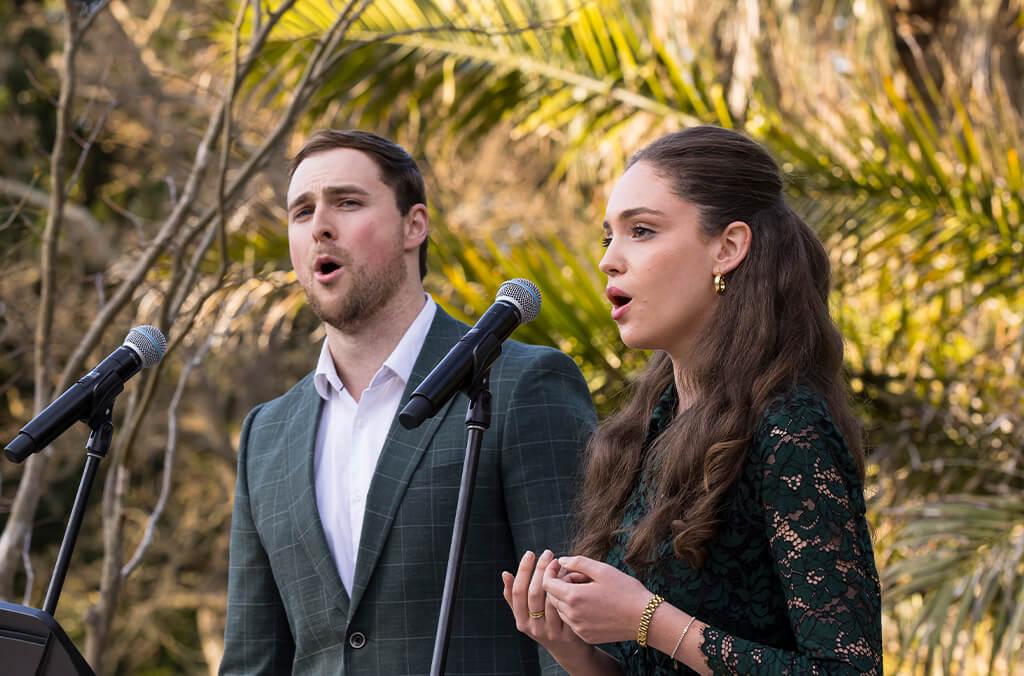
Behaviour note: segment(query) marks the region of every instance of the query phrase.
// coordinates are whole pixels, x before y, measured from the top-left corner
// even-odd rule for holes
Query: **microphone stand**
[[[112,398],[98,407],[97,413],[87,422],[92,430],[86,444],[87,457],[82,476],[51,578],[44,602],[43,611],[53,616],[60,596],[83,519],[85,510],[100,462],[106,456],[111,444],[113,431],[112,416],[112,407],[113,403]]]
[[[467,445],[458,497],[452,537],[431,664],[430,676],[441,676],[444,672],[447,658],[449,637],[454,610],[454,601],[458,587],[473,494],[483,434],[489,427],[491,419],[491,393],[489,389],[489,367],[475,374],[469,387],[464,390],[470,400],[465,419],[467,431]]]
[[[86,507],[100,462],[107,454],[111,445],[113,431],[112,416],[113,401],[120,389],[103,397],[87,422],[92,431],[86,444],[86,462],[45,598],[42,610],[0,601],[0,650],[4,655],[5,668],[9,668],[9,673],[36,674],[50,676],[94,676],[94,672],[54,618],[55,612],[84,516]]]

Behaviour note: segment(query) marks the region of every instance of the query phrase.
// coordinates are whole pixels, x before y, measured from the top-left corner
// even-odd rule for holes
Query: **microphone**
[[[500,287],[494,303],[475,324],[434,368],[412,394],[409,401],[399,415],[399,422],[407,429],[413,429],[438,412],[457,392],[470,386],[478,375],[485,371],[501,353],[501,345],[518,326],[536,318],[540,311],[541,293],[533,283],[524,279],[515,279],[504,282]]]
[[[31,420],[5,448],[4,453],[11,462],[20,463],[29,456],[44,449],[76,421],[88,422],[99,409],[108,407],[112,404],[113,398],[123,390],[124,383],[143,368],[151,367],[160,361],[166,351],[167,340],[157,327],[145,325],[132,328],[122,345],[68,389]]]

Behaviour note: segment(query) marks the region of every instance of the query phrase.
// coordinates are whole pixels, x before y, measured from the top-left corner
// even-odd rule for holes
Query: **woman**
[[[880,590],[865,516],[863,452],[842,376],[842,340],[828,312],[829,260],[815,234],[785,203],[778,167],[763,148],[741,134],[715,127],[697,127],[663,137],[636,154],[611,193],[604,222],[606,252],[601,262],[614,318],[627,347],[657,350],[625,406],[602,424],[588,447],[573,557],[525,554],[515,575],[503,573],[505,594],[521,630],[539,642],[572,674],[737,673],[745,674],[882,673]]]

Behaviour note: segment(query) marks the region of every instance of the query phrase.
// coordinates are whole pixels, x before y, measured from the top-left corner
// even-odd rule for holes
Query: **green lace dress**
[[[866,519],[862,484],[852,458],[821,397],[802,387],[768,406],[756,430],[745,469],[724,502],[722,527],[711,543],[705,565],[697,570],[673,555],[670,540],[661,544],[659,563],[640,575],[622,560],[632,526],[646,513],[648,502],[641,481],[624,510],[622,526],[606,561],[644,582],[648,589],[707,624],[701,647],[714,674],[882,674],[880,590]],[[642,649],[634,641],[601,646],[620,661],[626,675],[695,673],[679,662],[677,672],[668,656],[653,648]],[[676,408],[676,390],[670,386],[654,411],[647,447],[668,424]]]

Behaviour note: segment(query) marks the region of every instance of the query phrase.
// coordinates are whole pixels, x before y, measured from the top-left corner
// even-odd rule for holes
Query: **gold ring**
[[[545,613],[544,609],[539,611],[528,611],[528,614],[531,619],[540,619],[545,617]]]

